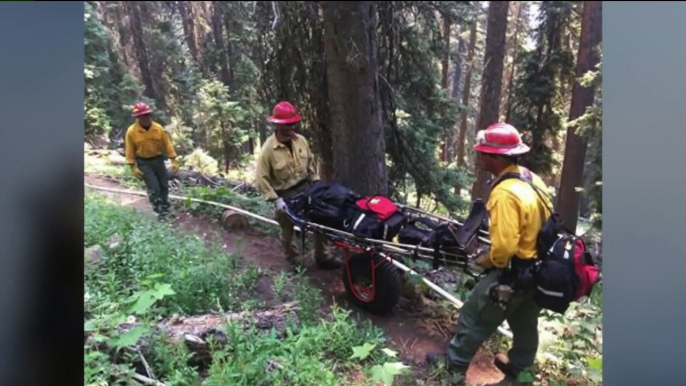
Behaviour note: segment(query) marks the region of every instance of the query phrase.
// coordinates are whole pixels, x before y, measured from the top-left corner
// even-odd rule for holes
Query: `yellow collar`
[[[148,132],[152,129],[157,125],[156,122],[152,121],[151,124],[150,128],[147,130],[141,126],[139,122],[136,122],[135,124],[138,131],[143,132]]]
[[[504,175],[508,173],[515,173],[520,174],[521,172],[518,165],[510,165],[502,171],[501,172],[496,178],[497,179],[501,178]]]
[[[280,147],[286,147],[286,145],[282,143],[276,138],[276,134],[272,134],[272,137],[274,142],[273,149],[276,149]],[[296,137],[291,139],[292,143],[297,141],[298,137],[296,135]]]

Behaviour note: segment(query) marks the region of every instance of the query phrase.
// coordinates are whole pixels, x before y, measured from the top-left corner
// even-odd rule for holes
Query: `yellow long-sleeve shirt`
[[[550,212],[541,201],[538,195],[528,183],[517,179],[507,179],[497,185],[491,193],[486,206],[489,213],[491,247],[490,252],[490,258],[494,266],[498,268],[506,268],[511,257],[516,256],[520,259],[530,259],[536,257],[536,243],[539,232],[545,220],[550,216]],[[533,183],[544,192],[547,192],[547,187],[540,177],[532,173]],[[497,178],[507,173],[520,173],[518,166],[513,165],[502,172]],[[548,207],[552,207],[550,200],[544,195]],[[541,210],[545,211],[545,218],[542,218]]]
[[[125,135],[125,150],[127,163],[131,165],[135,164],[135,157],[150,158],[158,156],[165,152],[168,158],[172,159],[177,157],[170,136],[160,124],[153,122],[151,126],[148,130],[144,129],[137,121],[129,127]]]
[[[295,138],[291,140],[292,151],[285,145],[279,142],[274,133],[266,140],[256,165],[255,182],[265,200],[270,201],[278,198],[276,191],[282,191],[291,188],[306,179],[312,182],[320,180],[316,171],[314,158],[307,141],[303,136],[296,134]]]

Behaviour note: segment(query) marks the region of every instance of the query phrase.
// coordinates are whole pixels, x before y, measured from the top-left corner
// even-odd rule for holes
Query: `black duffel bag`
[[[355,205],[355,201],[360,198],[353,191],[340,184],[332,183],[317,182],[304,192],[299,206],[296,211],[301,212],[308,221],[343,231],[351,215],[349,208]]]

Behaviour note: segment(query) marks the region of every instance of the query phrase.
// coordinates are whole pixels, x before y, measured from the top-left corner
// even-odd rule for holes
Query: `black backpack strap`
[[[544,195],[553,203],[552,199],[549,195],[534,184],[532,179],[529,174],[528,178],[523,177],[520,173],[507,173],[495,181],[490,189],[492,190],[501,182],[508,179],[517,179],[527,183],[536,193],[545,207],[551,214],[555,213],[554,209],[549,206],[545,200]],[[545,212],[542,211],[542,216],[544,222],[546,220]],[[528,175],[528,170],[526,170],[526,171]]]
[[[451,224],[447,222],[438,225],[431,235],[432,240],[433,254],[433,268],[434,270],[438,269],[440,265],[441,253],[441,249],[444,243],[444,237],[447,233],[459,246],[459,241],[457,236],[455,232],[451,229]]]
[[[529,178],[524,178],[521,174],[517,173],[507,173],[492,183],[491,190],[492,190],[501,182],[508,179],[517,179],[527,183],[537,194],[540,199],[539,201],[546,207],[552,216],[556,214],[554,202],[548,193],[542,190],[533,183],[533,179],[530,177],[529,170],[525,169],[525,174],[529,174]],[[576,237],[576,232],[571,231],[562,224],[562,228],[566,231],[572,235]],[[542,223],[545,223],[546,220],[545,213],[541,207],[542,219]],[[553,205],[553,207],[549,206],[544,198],[544,196],[548,198]]]

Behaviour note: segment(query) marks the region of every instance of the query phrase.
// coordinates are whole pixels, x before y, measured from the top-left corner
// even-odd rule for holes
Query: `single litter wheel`
[[[396,304],[402,292],[401,272],[391,263],[379,257],[362,253],[351,256],[346,262],[343,268],[343,279],[347,295],[351,302],[364,310],[373,314],[382,315],[388,314]]]

